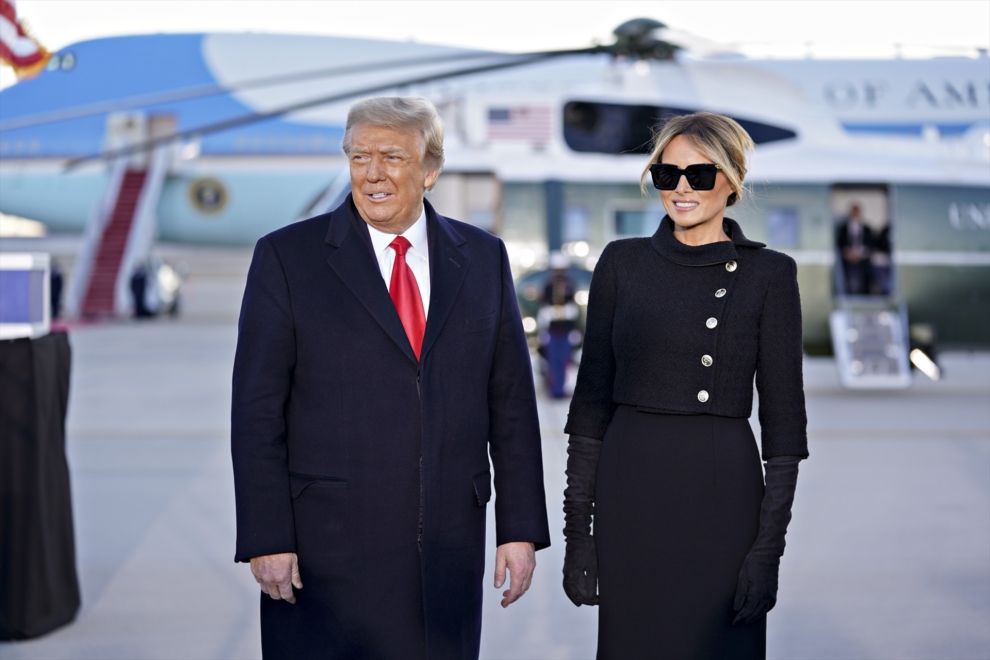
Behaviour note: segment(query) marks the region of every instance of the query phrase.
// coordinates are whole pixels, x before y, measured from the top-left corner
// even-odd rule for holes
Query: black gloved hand
[[[567,485],[564,494],[564,504],[565,522],[564,533],[566,541],[563,575],[563,586],[568,598],[576,605],[598,605],[597,586],[597,557],[594,539],[591,532],[594,508],[594,498],[597,467],[602,441],[582,436],[571,435],[568,442]]]
[[[744,625],[752,622],[763,616],[775,606],[778,587],[778,579],[779,559],[765,558],[750,552],[745,560],[739,576],[734,603],[734,609],[738,612],[732,625]]]
[[[738,612],[732,624],[743,625],[754,622],[771,610],[776,603],[779,563],[784,551],[786,530],[791,517],[791,511],[798,473],[798,465],[802,457],[784,456],[771,458],[766,462],[765,494],[761,504],[760,527],[756,541],[746,558],[740,572],[733,608]]]
[[[563,585],[566,595],[576,606],[585,605],[591,606],[598,604],[597,586],[597,558],[594,538],[590,536],[584,540],[570,539],[566,541]]]

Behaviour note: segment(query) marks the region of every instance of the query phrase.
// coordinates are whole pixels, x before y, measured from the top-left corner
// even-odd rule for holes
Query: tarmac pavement
[[[191,271],[182,318],[78,327],[70,335],[74,356],[67,448],[70,464],[83,606],[76,621],[38,640],[0,644],[0,659],[260,658],[258,589],[247,566],[234,564],[234,509],[229,447],[230,373],[236,336],[235,320],[249,252],[173,249],[172,258],[186,260]],[[841,390],[832,360],[809,357],[806,365],[811,459],[803,463],[781,576],[780,600],[768,619],[768,658],[894,658],[990,658],[990,353],[954,353],[941,356],[946,379],[936,384],[919,375],[910,391],[853,393]],[[540,396],[545,473],[553,546],[540,552],[532,589],[505,611],[492,584],[494,545],[489,547],[481,657],[491,659],[594,658],[597,610],[570,604],[561,587],[566,402]],[[495,535],[489,506],[489,540]]]

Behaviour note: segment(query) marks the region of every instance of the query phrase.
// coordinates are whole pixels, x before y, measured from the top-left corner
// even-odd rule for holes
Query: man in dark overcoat
[[[494,474],[496,535],[495,587],[509,580],[502,607],[519,598],[530,585],[536,550],[549,545],[539,430],[530,360],[504,244],[487,232],[437,214],[423,196],[436,182],[443,160],[442,123],[434,106],[423,98],[380,97],[355,103],[348,116],[342,145],[350,164],[352,193],[336,211],[282,228],[261,239],[256,247],[243,300],[233,378],[232,445],[237,511],[237,561],[248,562],[262,589],[262,647],[265,658],[476,658],[479,654],[487,508]]]

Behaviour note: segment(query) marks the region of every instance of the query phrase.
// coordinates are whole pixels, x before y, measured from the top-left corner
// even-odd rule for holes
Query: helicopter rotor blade
[[[203,85],[89,104],[19,117],[0,122],[0,132],[49,124],[113,112],[209,97],[241,91],[360,73],[489,57],[510,56],[522,58],[533,56],[587,52],[588,48],[570,51],[537,51],[525,53],[509,54],[487,51],[466,51],[413,58],[397,59],[265,76],[221,85]],[[637,18],[624,23],[613,30],[617,41],[611,45],[594,47],[590,52],[608,52],[614,56],[622,55],[648,59],[670,59],[675,51],[682,48],[720,53],[732,49],[686,32],[670,28],[666,25],[653,19]]]
[[[366,72],[450,62],[461,60],[498,56],[503,54],[483,51],[469,52],[412,58],[385,60],[348,66],[324,68],[287,74],[274,75],[240,81],[225,85],[204,85],[177,89],[159,93],[142,95],[105,102],[100,102],[49,112],[17,117],[0,123],[0,132],[43,125],[112,112],[208,97],[246,90],[270,87],[316,79],[323,79]]]
[[[110,150],[70,160],[65,167],[66,171],[93,160],[106,160],[135,154],[167,143],[190,138],[196,138],[283,116],[291,113],[395,88],[428,83],[446,79],[512,68],[567,55],[604,53],[609,51],[608,47],[594,46],[588,48],[540,52],[518,56],[512,60],[443,72],[407,79],[387,82],[368,87],[302,101],[264,112],[250,113],[213,123],[188,129],[118,149]]]

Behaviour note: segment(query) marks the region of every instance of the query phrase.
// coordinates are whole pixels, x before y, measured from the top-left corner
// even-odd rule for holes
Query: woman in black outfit
[[[808,456],[802,373],[802,329],[795,261],[745,237],[738,224],[723,214],[742,195],[746,153],[754,146],[747,133],[733,120],[709,112],[670,119],[659,133],[644,179],[651,175],[668,213],[652,238],[623,239],[609,244],[601,255],[591,283],[584,351],[566,428],[569,438],[567,470],[564,587],[574,604],[600,605],[598,659],[681,658],[765,658],[766,613],[775,605],[778,569],[800,461]],[[749,422],[756,376],[766,482]]]

